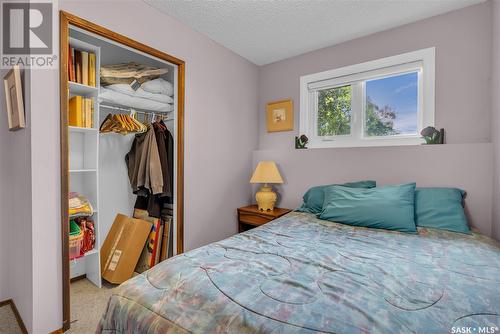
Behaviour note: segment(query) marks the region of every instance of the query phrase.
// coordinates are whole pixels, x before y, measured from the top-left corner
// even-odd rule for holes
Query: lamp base
[[[274,208],[275,202],[276,204],[277,197],[276,193],[273,191],[271,186],[263,185],[260,189],[256,194],[255,196],[259,210],[265,211],[270,210],[272,211]]]

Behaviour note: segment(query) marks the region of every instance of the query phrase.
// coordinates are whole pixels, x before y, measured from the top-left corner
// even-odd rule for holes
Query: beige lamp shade
[[[258,163],[258,164],[251,178],[250,183],[283,183],[283,180],[276,165],[274,161],[262,161]]]

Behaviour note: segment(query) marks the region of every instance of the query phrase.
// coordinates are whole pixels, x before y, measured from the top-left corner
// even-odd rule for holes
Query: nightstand
[[[241,232],[248,230],[255,227],[263,225],[292,211],[291,209],[281,208],[276,207],[271,211],[262,211],[258,209],[257,205],[249,205],[251,206],[242,207],[237,209],[238,215],[238,231]]]

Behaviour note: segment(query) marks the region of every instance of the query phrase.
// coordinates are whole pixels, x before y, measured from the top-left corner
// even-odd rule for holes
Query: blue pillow
[[[332,186],[325,189],[325,199],[323,209],[317,218],[350,225],[384,229],[406,232],[416,232],[414,217],[415,182],[407,184],[387,186],[368,189],[351,188],[340,186]]]
[[[323,207],[324,197],[324,188],[329,187],[336,185],[334,184],[330,185],[316,186],[311,188],[304,194],[303,199],[304,202],[301,207],[300,207],[295,210],[299,212],[304,212],[317,214],[320,213]],[[346,187],[357,188],[372,188],[376,187],[376,181],[367,180],[366,181],[350,182],[342,184],[341,185]]]
[[[447,230],[460,233],[470,233],[466,218],[462,204],[465,193],[463,190],[452,188],[417,188],[415,191],[415,221],[418,226],[435,228]]]

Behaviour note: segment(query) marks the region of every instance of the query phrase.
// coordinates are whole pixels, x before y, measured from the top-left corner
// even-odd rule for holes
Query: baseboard
[[[63,334],[63,331],[61,327],[60,329],[58,329],[48,334]]]
[[[0,302],[0,307],[7,305],[9,305],[15,316],[17,322],[23,334],[28,334],[28,332],[20,315],[16,306],[15,305],[14,301],[11,299],[10,299]]]
[[[86,274],[82,274],[84,275],[77,276],[73,278],[70,279],[70,283],[72,283],[79,280],[84,279],[86,278]]]

